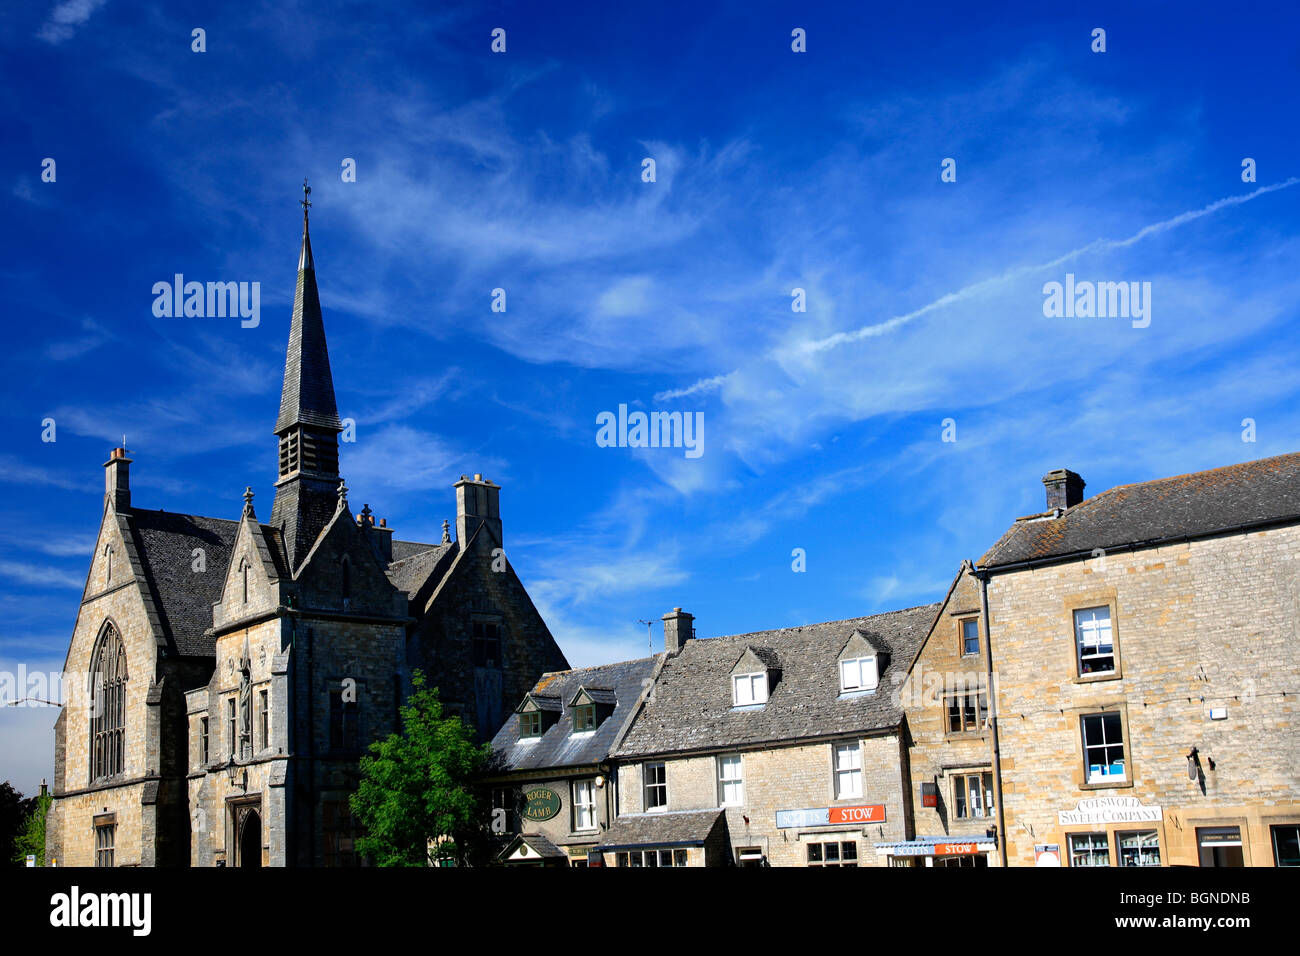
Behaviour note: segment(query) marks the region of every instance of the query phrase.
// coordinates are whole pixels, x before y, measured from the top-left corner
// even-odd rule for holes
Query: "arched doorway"
[[[250,809],[242,818],[238,840],[239,852],[239,866],[257,868],[262,866],[262,847],[260,814],[254,809]]]

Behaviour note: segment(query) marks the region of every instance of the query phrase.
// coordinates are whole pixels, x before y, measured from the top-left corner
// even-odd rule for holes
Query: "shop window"
[[[955,818],[960,819],[969,819],[982,818],[993,815],[992,773],[958,774],[954,779],[954,800]]]
[[[1088,783],[1093,784],[1123,783],[1128,779],[1121,716],[1117,711],[1100,714],[1084,715],[1081,719],[1082,732]]]
[[[1121,832],[1117,834],[1119,865],[1123,867],[1160,866],[1161,862],[1158,835],[1156,830],[1146,830],[1144,831]]]
[[[1110,674],[1116,672],[1114,647],[1110,607],[1104,606],[1077,610],[1073,611],[1078,671],[1079,676]]]
[[[688,855],[686,849],[647,849],[616,853],[616,862],[618,867],[683,867],[687,866]]]
[[[1275,865],[1279,867],[1300,867],[1300,826],[1295,825],[1271,826],[1271,832]]]
[[[1084,866],[1101,867],[1110,866],[1108,836],[1104,833],[1094,833],[1070,834],[1069,841],[1071,866]]]
[[[987,695],[981,690],[973,690],[962,693],[945,695],[945,704],[947,716],[947,732],[952,733],[961,733],[978,732],[982,730],[988,715]]]
[[[1239,826],[1223,827],[1197,828],[1197,834],[1199,853],[1199,865],[1203,867],[1244,867],[1243,849]]]
[[[644,765],[644,802],[646,811],[666,808],[668,804],[666,773],[666,764],[662,762],[652,762]]]
[[[807,866],[812,867],[858,867],[858,849],[856,841],[833,841],[831,842],[809,843],[807,847]]]

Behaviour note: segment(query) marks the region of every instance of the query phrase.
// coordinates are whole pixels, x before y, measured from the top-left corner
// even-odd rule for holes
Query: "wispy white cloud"
[[[93,13],[105,4],[106,0],[63,0],[54,6],[48,18],[37,32],[38,38],[55,45],[60,44],[74,36],[77,29],[89,20]]]

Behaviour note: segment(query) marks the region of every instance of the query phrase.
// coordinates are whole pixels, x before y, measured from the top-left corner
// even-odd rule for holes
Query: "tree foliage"
[[[14,851],[12,859],[15,864],[24,865],[28,854],[35,856],[37,866],[45,866],[46,817],[53,799],[52,795],[47,793],[30,799],[31,809],[21,825],[13,843]]]
[[[412,676],[413,692],[400,710],[402,731],[370,745],[371,755],[361,757],[361,781],[350,803],[364,834],[356,839],[357,850],[378,866],[427,866],[430,846],[439,846],[439,857],[464,864],[468,850],[483,828],[485,810],[473,779],[488,759],[489,745],[475,746],[472,731],[458,716],[445,716],[436,688],[425,688],[425,676],[417,669]]]

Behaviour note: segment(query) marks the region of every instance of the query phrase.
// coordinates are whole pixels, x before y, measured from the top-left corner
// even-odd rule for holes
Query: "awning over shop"
[[[995,851],[997,846],[993,838],[985,836],[949,836],[918,836],[912,840],[873,844],[877,852],[897,856],[937,856],[966,855]]]
[[[704,845],[717,827],[725,827],[725,812],[715,809],[706,811],[677,811],[630,814],[618,817],[607,831],[598,848],[602,852],[643,847],[692,847]]]

